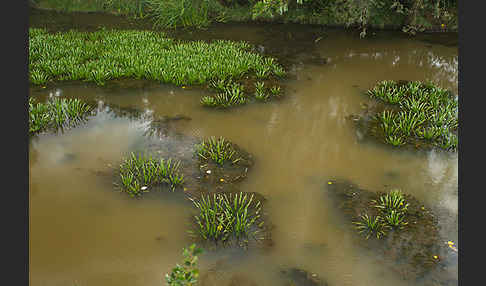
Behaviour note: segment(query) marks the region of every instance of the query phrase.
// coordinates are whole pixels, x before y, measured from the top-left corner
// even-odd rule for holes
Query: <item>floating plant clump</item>
[[[78,99],[62,99],[54,98],[44,103],[38,102],[30,96],[29,101],[29,134],[32,135],[48,130],[57,130],[69,127],[73,127],[80,122],[86,119],[91,110],[91,107]]]
[[[372,89],[368,91],[368,95],[387,104],[387,106],[373,117],[371,127],[377,137],[382,137],[384,142],[393,146],[402,146],[408,144],[419,146],[434,146],[446,150],[453,151],[457,150],[458,139],[457,135],[458,123],[458,105],[457,98],[449,91],[433,85],[433,84],[414,81],[390,81],[381,81]]]
[[[364,234],[366,239],[369,239],[370,236],[374,236],[379,239],[380,238],[386,234],[385,229],[386,231],[386,226],[383,221],[383,219],[379,216],[371,217],[373,216],[368,216],[368,214],[364,214],[360,216],[360,220],[352,223],[356,225],[356,230],[357,228],[358,232]]]
[[[258,240],[257,236],[264,223],[261,219],[261,201],[254,199],[254,195],[240,193],[230,194],[222,193],[204,196],[197,200],[193,200],[194,206],[199,210],[199,214],[195,216],[195,221],[197,230],[192,232],[198,234],[202,239],[216,242],[227,242],[232,238],[245,245],[247,244],[249,238],[254,238]]]
[[[170,159],[166,160],[162,159],[158,160],[144,154],[140,154],[136,155],[132,152],[128,157],[123,159],[119,169],[121,190],[127,193],[131,196],[140,196],[145,192],[150,191],[154,186],[167,185],[174,191],[176,187],[181,186],[184,182],[184,177],[180,170],[180,162]]]
[[[394,189],[388,193],[381,195],[377,200],[371,200],[371,202],[378,211],[375,217],[369,216],[366,213],[360,216],[360,220],[356,222],[353,222],[359,232],[365,235],[366,239],[373,235],[379,238],[386,236],[387,230],[392,229],[398,230],[401,229],[407,225],[406,216],[409,203],[405,200],[404,196],[400,190]]]
[[[220,136],[217,140],[215,137],[210,137],[210,138],[203,140],[200,144],[196,145],[196,151],[198,156],[204,160],[211,160],[219,165],[223,165],[226,161],[234,164],[243,159],[239,156],[237,151],[231,142]]]
[[[210,88],[216,90],[217,94],[213,96],[203,96],[200,101],[203,106],[221,108],[226,108],[246,104],[251,98],[245,95],[245,85],[229,80],[221,79],[223,80],[212,80],[209,85]],[[256,81],[254,84],[255,89],[253,94],[255,99],[259,101],[266,101],[274,97],[280,97],[281,93],[281,87],[275,85],[267,90],[264,81]]]
[[[236,82],[228,81],[212,81],[211,86],[220,92],[213,96],[205,96],[201,98],[201,103],[203,106],[212,107],[226,108],[230,107],[244,104],[247,102],[247,98],[244,93],[244,86]]]

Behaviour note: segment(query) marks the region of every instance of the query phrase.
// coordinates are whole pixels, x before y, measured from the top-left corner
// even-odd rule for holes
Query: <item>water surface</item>
[[[137,88],[101,88],[79,84],[63,84],[43,90],[32,89],[31,95],[43,100],[49,97],[77,98],[96,103],[100,109],[85,124],[57,135],[46,134],[32,140],[29,147],[30,195],[30,260],[29,265],[31,285],[165,285],[164,275],[182,260],[182,248],[192,242],[186,232],[193,209],[180,193],[154,194],[137,201],[115,190],[110,175],[123,156],[148,140],[144,133],[152,117],[184,115],[192,119],[173,123],[171,128],[180,134],[199,137],[224,136],[254,155],[255,163],[246,180],[238,184],[241,191],[258,192],[267,198],[269,218],[275,227],[271,234],[275,244],[270,249],[224,249],[206,252],[200,257],[201,285],[287,285],[279,270],[295,267],[317,274],[331,285],[413,285],[389,271],[387,262],[356,244],[356,234],[345,223],[325,188],[327,180],[333,178],[348,179],[363,188],[375,191],[386,191],[393,187],[401,188],[438,212],[443,239],[457,242],[458,154],[433,151],[426,152],[395,149],[378,142],[364,140],[347,116],[361,112],[363,104],[370,100],[362,93],[381,80],[429,80],[457,94],[457,46],[443,44],[431,35],[416,39],[390,32],[382,32],[366,40],[344,31],[277,25],[260,26],[231,24],[210,29],[203,33],[186,36],[194,39],[208,37],[250,41],[265,53],[277,56],[289,69],[289,79],[281,83],[286,92],[284,99],[264,104],[255,103],[228,111],[219,111],[203,108],[198,99],[208,91],[155,84]],[[108,106],[138,110],[135,116],[118,116]],[[457,266],[450,268],[451,277],[457,277]]]

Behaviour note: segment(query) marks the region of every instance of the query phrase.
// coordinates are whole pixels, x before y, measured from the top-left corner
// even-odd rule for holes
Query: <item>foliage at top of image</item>
[[[203,28],[208,27],[215,13],[219,12],[223,8],[217,1],[211,0],[146,0],[148,7],[148,14],[153,20],[156,27],[172,28],[183,27],[188,27]]]
[[[170,159],[166,160],[162,158],[158,160],[145,154],[136,154],[132,152],[127,158],[123,158],[119,168],[120,180],[120,186],[121,190],[129,194],[131,197],[140,196],[145,192],[149,192],[151,188],[161,185],[169,185],[172,191],[174,191],[176,187],[181,186],[184,182],[184,177],[180,170],[180,162]]]
[[[256,236],[259,232],[258,228],[263,227],[263,221],[259,221],[261,208],[261,202],[255,199],[253,194],[250,195],[241,193],[231,194],[222,193],[205,196],[204,195],[198,200],[193,200],[194,205],[199,210],[200,214],[195,216],[195,220],[197,227],[197,232],[200,237],[205,240],[209,240],[217,243],[220,242],[227,243],[230,238],[234,238],[243,246],[248,245],[248,238],[252,237],[257,240]]]
[[[264,20],[287,22],[294,22],[306,24],[339,25],[356,27],[361,30],[360,37],[366,37],[368,28],[382,28],[386,25],[394,27],[412,35],[425,30],[438,29],[446,31],[457,31],[458,23],[458,12],[457,0],[311,0],[93,0],[89,1],[67,0],[29,0],[34,6],[52,8],[64,11],[100,11],[126,15],[135,19],[150,18],[156,28],[176,28],[181,27],[206,28],[213,22]]]
[[[165,277],[168,286],[185,286],[196,285],[198,280],[199,274],[199,270],[197,266],[198,256],[204,251],[200,248],[197,248],[195,244],[193,244],[187,248],[183,248],[183,252],[184,260],[182,265],[178,264],[172,270],[170,274],[166,274]]]
[[[401,146],[408,143],[413,144],[429,144],[445,150],[453,151],[457,150],[458,139],[457,135],[458,121],[458,103],[457,99],[450,91],[437,87],[432,84],[414,81],[406,82],[382,81],[372,89],[368,91],[369,96],[387,103],[390,107],[375,116],[374,121],[377,123],[386,143],[396,146]]]
[[[29,96],[29,135],[33,135],[48,130],[56,130],[63,129],[74,126],[82,121],[84,121],[91,111],[91,107],[78,99],[64,99],[54,98],[44,103],[38,102],[33,98]]]
[[[249,74],[266,72],[266,76],[277,73],[281,73],[282,69],[276,62],[259,54],[252,52],[252,46],[245,42],[235,42],[223,40],[218,40],[208,43],[201,41],[182,42],[167,38],[161,33],[151,31],[119,30],[108,30],[104,29],[94,32],[87,32],[71,31],[52,34],[43,29],[29,28],[29,73],[30,83],[38,85],[58,81],[81,80],[103,85],[107,80],[126,78],[146,79],[179,85],[204,84],[211,80],[226,79],[237,79]]]
[[[261,0],[253,1],[252,14],[253,19],[260,18],[268,19],[279,18],[286,20],[316,24],[342,24],[348,26],[355,26],[361,29],[360,37],[366,37],[368,27],[381,28],[386,25],[395,26],[404,32],[412,34],[436,27],[447,29],[457,30],[457,0],[439,0],[435,1],[421,0],[365,0],[359,1],[337,0]]]

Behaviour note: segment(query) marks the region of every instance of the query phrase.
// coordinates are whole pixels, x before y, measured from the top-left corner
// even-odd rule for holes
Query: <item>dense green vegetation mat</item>
[[[270,75],[283,73],[283,69],[271,58],[265,58],[259,54],[252,52],[252,46],[245,42],[235,42],[219,40],[208,43],[200,41],[182,42],[164,37],[164,34],[152,31],[125,31],[104,29],[94,32],[82,32],[72,30],[68,32],[49,33],[45,30],[30,28],[29,33],[29,77],[32,84],[39,85],[60,81],[81,80],[103,85],[107,80],[126,78],[131,78],[152,80],[179,85],[204,84],[211,80],[230,79],[236,79],[250,73]]]

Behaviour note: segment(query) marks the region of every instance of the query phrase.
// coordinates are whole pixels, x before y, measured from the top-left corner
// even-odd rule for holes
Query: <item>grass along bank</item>
[[[51,34],[43,29],[31,29],[29,31],[29,78],[31,83],[35,85],[42,85],[53,82],[75,80],[94,82],[99,85],[104,85],[106,81],[114,79],[131,78],[152,80],[179,85],[205,84],[212,80],[238,79],[248,74],[283,75],[283,68],[274,61],[252,52],[252,46],[245,42],[235,42],[219,40],[208,43],[200,41],[186,42],[165,38],[164,34],[151,31],[135,31],[101,30],[94,32],[83,32],[73,31]]]

